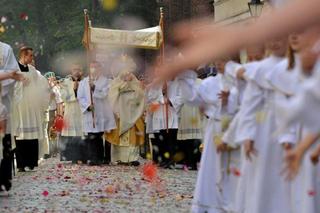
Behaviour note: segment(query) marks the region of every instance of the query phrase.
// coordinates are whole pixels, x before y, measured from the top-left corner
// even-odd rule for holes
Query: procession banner
[[[159,49],[161,45],[162,39],[160,26],[135,31],[119,30],[108,29],[100,28],[90,27],[90,45],[92,45],[96,48],[100,49],[104,49],[111,46],[119,47],[119,46],[136,48],[151,49]]]

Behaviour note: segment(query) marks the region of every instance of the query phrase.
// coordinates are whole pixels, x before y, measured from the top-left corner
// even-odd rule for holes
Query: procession
[[[18,16],[14,17],[9,1],[3,2],[5,14],[0,8],[0,71],[1,91],[0,114],[0,212],[178,212],[211,213],[320,213],[320,81],[320,1],[253,0],[203,1],[155,1],[137,2],[110,0],[100,0],[80,3],[63,1],[46,3],[35,0]],[[41,15],[31,14],[31,5],[36,5],[44,20],[34,18]],[[73,21],[64,18],[65,14],[76,14]],[[214,19],[210,15],[214,7]],[[43,26],[51,20],[52,25]],[[107,20],[112,18],[112,25]]]

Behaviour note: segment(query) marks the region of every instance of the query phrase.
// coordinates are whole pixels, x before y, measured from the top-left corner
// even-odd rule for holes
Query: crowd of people
[[[139,166],[143,151],[145,158],[152,159],[161,167],[174,169],[177,163],[184,165],[188,168],[196,170],[200,157],[199,147],[202,139],[202,115],[197,107],[191,107],[180,103],[178,87],[173,82],[147,91],[143,82],[137,78],[136,65],[133,59],[125,54],[114,56],[113,62],[107,67],[102,63],[94,60],[89,63],[89,71],[85,72],[80,63],[70,64],[69,74],[62,79],[53,72],[48,72],[43,75],[36,69],[33,56],[33,49],[29,47],[22,47],[19,51],[19,56],[17,61],[10,46],[0,42],[2,59],[1,69],[3,74],[1,112],[2,117],[3,151],[1,170],[1,190],[9,190],[11,186],[12,168],[16,163],[17,172],[24,172],[35,169],[41,161],[59,155],[61,161],[70,161],[75,164],[101,165],[106,164],[119,164]],[[148,146],[143,146],[146,140]]]

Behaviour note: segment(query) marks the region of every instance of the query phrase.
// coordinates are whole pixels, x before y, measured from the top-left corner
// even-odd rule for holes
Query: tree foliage
[[[102,8],[101,0],[52,0],[48,1],[42,0],[1,0],[0,17],[6,17],[5,23],[0,23],[0,27],[4,27],[5,32],[0,33],[0,40],[10,44],[14,49],[16,53],[19,47],[26,45],[33,47],[35,52],[37,68],[43,72],[52,69],[52,60],[56,55],[83,49],[81,42],[83,34],[84,22],[83,9],[87,8],[93,22],[94,26],[104,27],[121,28],[121,26],[114,26],[114,21],[120,17],[133,16],[140,18],[145,22],[147,27],[157,24],[158,18],[158,10],[156,0],[118,0],[118,5],[113,11],[107,11]]]

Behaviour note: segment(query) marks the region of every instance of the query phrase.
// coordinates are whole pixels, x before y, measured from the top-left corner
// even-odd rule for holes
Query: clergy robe
[[[21,65],[22,73],[29,83],[20,82],[16,82],[14,88],[14,92],[12,116],[12,134],[16,137],[17,153],[17,167],[20,168],[28,167],[32,168],[38,165],[39,149],[42,150],[44,144],[38,144],[44,141],[44,115],[49,103],[49,86],[47,81],[36,68],[30,65],[25,66]]]
[[[179,123],[177,137],[177,141],[178,149],[184,153],[184,157],[183,161],[186,166],[190,167],[195,170],[197,169],[197,164],[200,160],[201,155],[200,152],[199,147],[201,143],[203,136],[203,116],[200,111],[199,107],[195,106],[190,106],[184,103],[181,107],[179,114]],[[199,84],[201,83],[201,79],[197,79],[196,83]]]
[[[240,141],[253,140],[255,147],[258,151],[258,156],[253,158],[249,165],[250,176],[244,176],[250,179],[251,183],[247,191],[248,195],[245,195],[248,200],[244,212],[249,213],[271,213],[282,212],[287,213],[291,212],[290,199],[290,184],[283,179],[280,174],[284,155],[282,146],[278,143],[278,139],[273,134],[277,129],[274,104],[275,94],[267,80],[266,76],[276,65],[284,59],[272,55],[261,61],[259,67],[253,75],[248,84],[243,101],[243,110],[240,122],[241,129],[238,129],[238,134],[237,139]],[[282,141],[286,143],[291,141]]]
[[[297,213],[315,213],[320,211],[320,205],[319,207],[320,197],[319,193],[313,196],[309,196],[309,191],[318,191],[320,187],[319,185],[320,179],[319,175],[320,173],[320,168],[314,165],[313,164],[310,159],[310,155],[315,145],[306,153],[303,159],[300,171],[296,178],[292,183],[292,194],[291,198],[292,212]],[[288,62],[287,60],[280,64],[272,71],[268,77],[269,82],[277,92],[280,97],[282,94],[282,99],[278,96],[277,102],[280,106],[283,104],[287,106],[288,99],[294,98],[294,97],[301,88],[304,80],[305,80],[301,72],[299,56],[295,56],[296,65],[293,69],[287,70]],[[296,127],[295,135],[291,136],[291,138],[295,136],[297,141],[301,140],[305,136],[306,136],[309,130],[303,125],[295,125]],[[283,113],[278,110],[278,116],[281,120],[278,121],[279,125],[283,117]],[[288,107],[287,110],[291,110]]]
[[[12,162],[13,158],[11,150],[12,149],[11,138],[11,132],[10,117],[9,113],[11,109],[11,97],[12,99],[14,81],[9,79],[1,82],[2,86],[1,91],[2,98],[0,101],[0,120],[6,120],[6,132],[1,133],[0,152],[0,186],[4,186],[7,191],[11,188],[11,184],[10,180],[12,179]],[[6,72],[10,71],[19,70],[19,67],[11,47],[4,43],[0,42],[0,72]],[[6,134],[4,138],[3,134]]]
[[[178,82],[175,80],[166,82],[166,89],[164,85],[158,85],[153,88],[151,88],[149,92],[153,96],[149,95],[149,108],[155,108],[152,110],[152,119],[150,122],[155,136],[155,140],[153,145],[154,153],[154,162],[160,162],[162,166],[166,167],[170,167],[174,160],[173,159],[175,153],[178,127],[178,113],[182,105],[179,90]],[[167,97],[169,103],[164,103]]]
[[[94,81],[95,88],[92,95],[93,99],[94,112],[94,121],[92,115],[92,111],[88,111],[88,109],[91,104],[90,90],[89,81],[89,77],[84,78],[80,83],[77,94],[77,96],[83,116],[83,130],[87,137],[86,139],[89,151],[89,160],[102,161],[104,156],[103,145],[103,139],[102,137],[104,132],[109,132],[114,129],[116,129],[116,124],[113,112],[110,105],[108,101],[108,92],[110,84],[110,80],[103,76],[101,76]],[[93,128],[93,121],[95,125]],[[110,154],[110,150],[105,150],[109,152]],[[105,145],[108,146],[108,144]]]
[[[183,106],[182,104],[179,114],[179,119],[178,132],[177,139],[179,140],[183,140],[196,139],[201,140],[202,138],[202,116],[200,112],[199,107],[195,107],[184,104]],[[197,84],[201,84],[201,79],[197,79]]]
[[[64,103],[64,113],[63,117],[65,125],[62,130],[59,144],[61,153],[61,160],[71,160],[75,161],[80,160],[86,161],[86,150],[84,141],[82,139],[83,134],[82,121],[82,115],[80,107],[76,95],[77,91],[74,90],[74,82],[71,78],[67,78],[60,84],[61,88],[61,96]]]
[[[222,81],[221,76],[213,77],[209,77],[202,81],[201,85],[195,87],[196,74],[191,71],[188,71],[178,77],[182,93],[182,99],[184,103],[196,106],[203,106],[205,115],[209,118],[204,135],[204,149],[201,158],[197,180],[192,208],[192,212],[209,212],[218,213],[223,212],[229,209],[229,204],[226,199],[226,192],[224,188],[224,181],[223,160],[221,154],[216,153],[215,141],[221,134],[221,116],[222,111],[227,110],[226,108],[221,106],[221,102],[218,97],[218,95],[221,91]]]
[[[117,128],[105,133],[106,140],[111,143],[111,162],[117,162],[128,163],[138,161],[139,157],[139,146],[144,143],[144,122],[142,117],[144,110],[144,92],[139,81],[136,77],[132,76],[134,78],[130,81],[123,80],[124,76],[129,72],[123,71],[111,82],[108,94],[109,101],[116,116]]]

